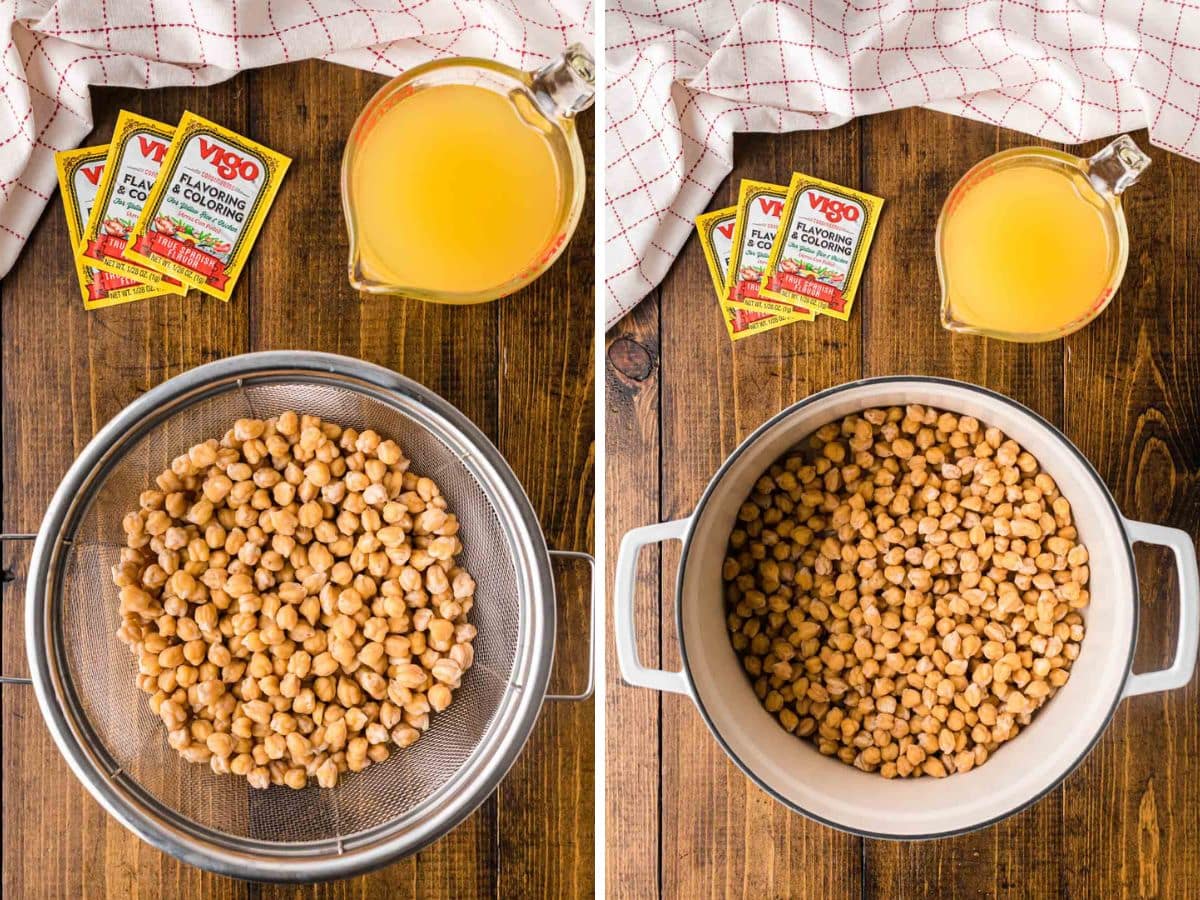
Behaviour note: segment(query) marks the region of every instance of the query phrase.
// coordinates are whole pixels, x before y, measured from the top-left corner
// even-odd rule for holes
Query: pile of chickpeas
[[[984,763],[1001,744],[1014,738],[1067,679],[1084,635],[1083,609],[1088,603],[1088,550],[1078,540],[1069,503],[1030,452],[973,418],[915,405],[867,410],[822,427],[761,477],[740,510],[723,565],[728,631],[759,699],[787,731],[813,742],[821,753],[888,778],[960,774]]]
[[[189,761],[246,778],[255,789],[278,785],[301,789],[313,778],[325,789],[335,786],[340,776],[388,759],[392,746],[409,747],[429,728],[431,714],[447,709],[473,661],[476,629],[468,621],[477,585],[459,564],[459,524],[433,480],[416,475],[396,442],[293,412],[272,419],[239,419],[223,437],[197,444],[174,460],[122,521],[127,543],[111,573],[119,589],[120,637],[137,659],[137,683],[166,727],[168,744]]]

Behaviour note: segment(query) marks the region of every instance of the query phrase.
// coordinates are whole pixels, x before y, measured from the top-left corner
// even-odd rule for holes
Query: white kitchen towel
[[[857,116],[908,106],[924,106],[1071,144],[1148,126],[1153,144],[1200,160],[1200,3],[1195,0],[857,0],[609,0],[606,18],[607,65],[605,206],[606,316],[611,326],[661,281],[721,181],[731,170],[734,132],[833,128]],[[788,172],[759,172],[758,178],[787,181]]]
[[[93,128],[89,85],[149,87],[210,84],[232,77],[237,71],[316,57],[390,75],[432,58],[449,55],[484,56],[527,70],[541,66],[575,40],[591,47],[593,14],[592,0],[249,0],[232,3],[204,0],[5,0],[0,5],[0,29],[6,38],[0,82],[0,278],[9,271],[56,186],[54,151],[76,147]]]

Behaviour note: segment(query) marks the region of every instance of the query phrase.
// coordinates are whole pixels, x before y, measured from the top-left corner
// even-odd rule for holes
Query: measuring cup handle
[[[595,93],[595,62],[589,51],[582,44],[574,43],[566,48],[563,54],[533,74],[531,86],[536,100],[548,117],[563,119],[571,118],[593,105]]]
[[[1178,580],[1180,611],[1176,649],[1173,662],[1169,668],[1154,672],[1129,675],[1123,693],[1126,697],[1175,689],[1189,684],[1195,667],[1200,639],[1200,576],[1198,572],[1196,552],[1190,534],[1179,529],[1126,519],[1123,524],[1131,542],[1151,544],[1168,547],[1174,555]]]
[[[619,665],[624,682],[631,685],[686,695],[690,694],[687,678],[682,671],[672,672],[644,667],[639,660],[636,642],[636,626],[634,620],[634,603],[636,592],[636,567],[641,548],[667,540],[682,540],[692,522],[689,518],[633,529],[624,535],[618,553],[613,593],[613,609],[614,631]]]
[[[582,692],[573,694],[547,694],[544,699],[554,701],[582,701],[591,697],[594,691],[596,644],[596,628],[597,596],[599,585],[595,576],[595,560],[590,554],[576,551],[560,551],[550,550],[549,555],[554,559],[576,560],[585,562],[589,568],[589,617],[588,670],[586,686]]]
[[[1129,135],[1121,135],[1086,161],[1087,176],[1093,187],[1100,193],[1118,196],[1137,181],[1151,162],[1151,158],[1142,151]]]
[[[0,536],[0,544],[6,541],[14,541],[27,542],[35,540],[38,535],[27,533],[2,533]],[[0,685],[4,684],[21,685],[31,685],[32,682],[30,678],[19,676],[14,676],[0,675]]]

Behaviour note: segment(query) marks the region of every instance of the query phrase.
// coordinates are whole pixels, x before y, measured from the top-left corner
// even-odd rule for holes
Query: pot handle
[[[636,592],[636,570],[639,554],[643,547],[669,540],[682,540],[691,524],[690,518],[686,518],[633,529],[624,535],[618,553],[613,591],[614,629],[618,660],[623,680],[629,685],[685,695],[690,693],[686,676],[681,672],[672,672],[644,667],[639,661],[636,644],[636,628],[634,620],[634,603]]]
[[[1191,536],[1182,530],[1133,520],[1125,519],[1124,524],[1126,532],[1131,541],[1169,547],[1175,558],[1179,588],[1180,611],[1177,642],[1174,660],[1169,669],[1139,674],[1130,673],[1122,697],[1127,697],[1179,688],[1189,683],[1195,667],[1200,638],[1200,575],[1198,571],[1196,553]]]

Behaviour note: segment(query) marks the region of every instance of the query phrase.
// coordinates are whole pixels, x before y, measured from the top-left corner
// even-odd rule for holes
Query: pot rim
[[[894,375],[872,377],[844,383],[815,393],[787,407],[760,425],[735,448],[710,479],[689,518],[687,530],[683,537],[675,589],[675,622],[684,679],[690,696],[710,732],[737,767],[761,789],[782,805],[814,821],[840,831],[874,839],[905,841],[929,840],[965,834],[984,829],[1027,809],[1058,787],[1092,751],[1108,728],[1124,694],[1118,689],[1101,725],[1078,754],[1049,785],[1031,797],[997,815],[967,827],[920,834],[903,834],[854,828],[816,814],[783,797],[763,780],[736,754],[717,728],[693,681],[683,622],[683,583],[694,532],[703,512],[729,470],[746,449],[777,424],[797,411],[846,391],[863,387],[912,383],[941,385],[964,389],[1003,402],[1045,428],[1069,450],[1099,489],[1125,538],[1124,547],[1132,585],[1132,626],[1121,685],[1127,683],[1131,672],[1139,628],[1140,597],[1135,558],[1122,515],[1108,487],[1088,459],[1064,433],[1041,415],[1008,396],[979,385],[943,377]]]

